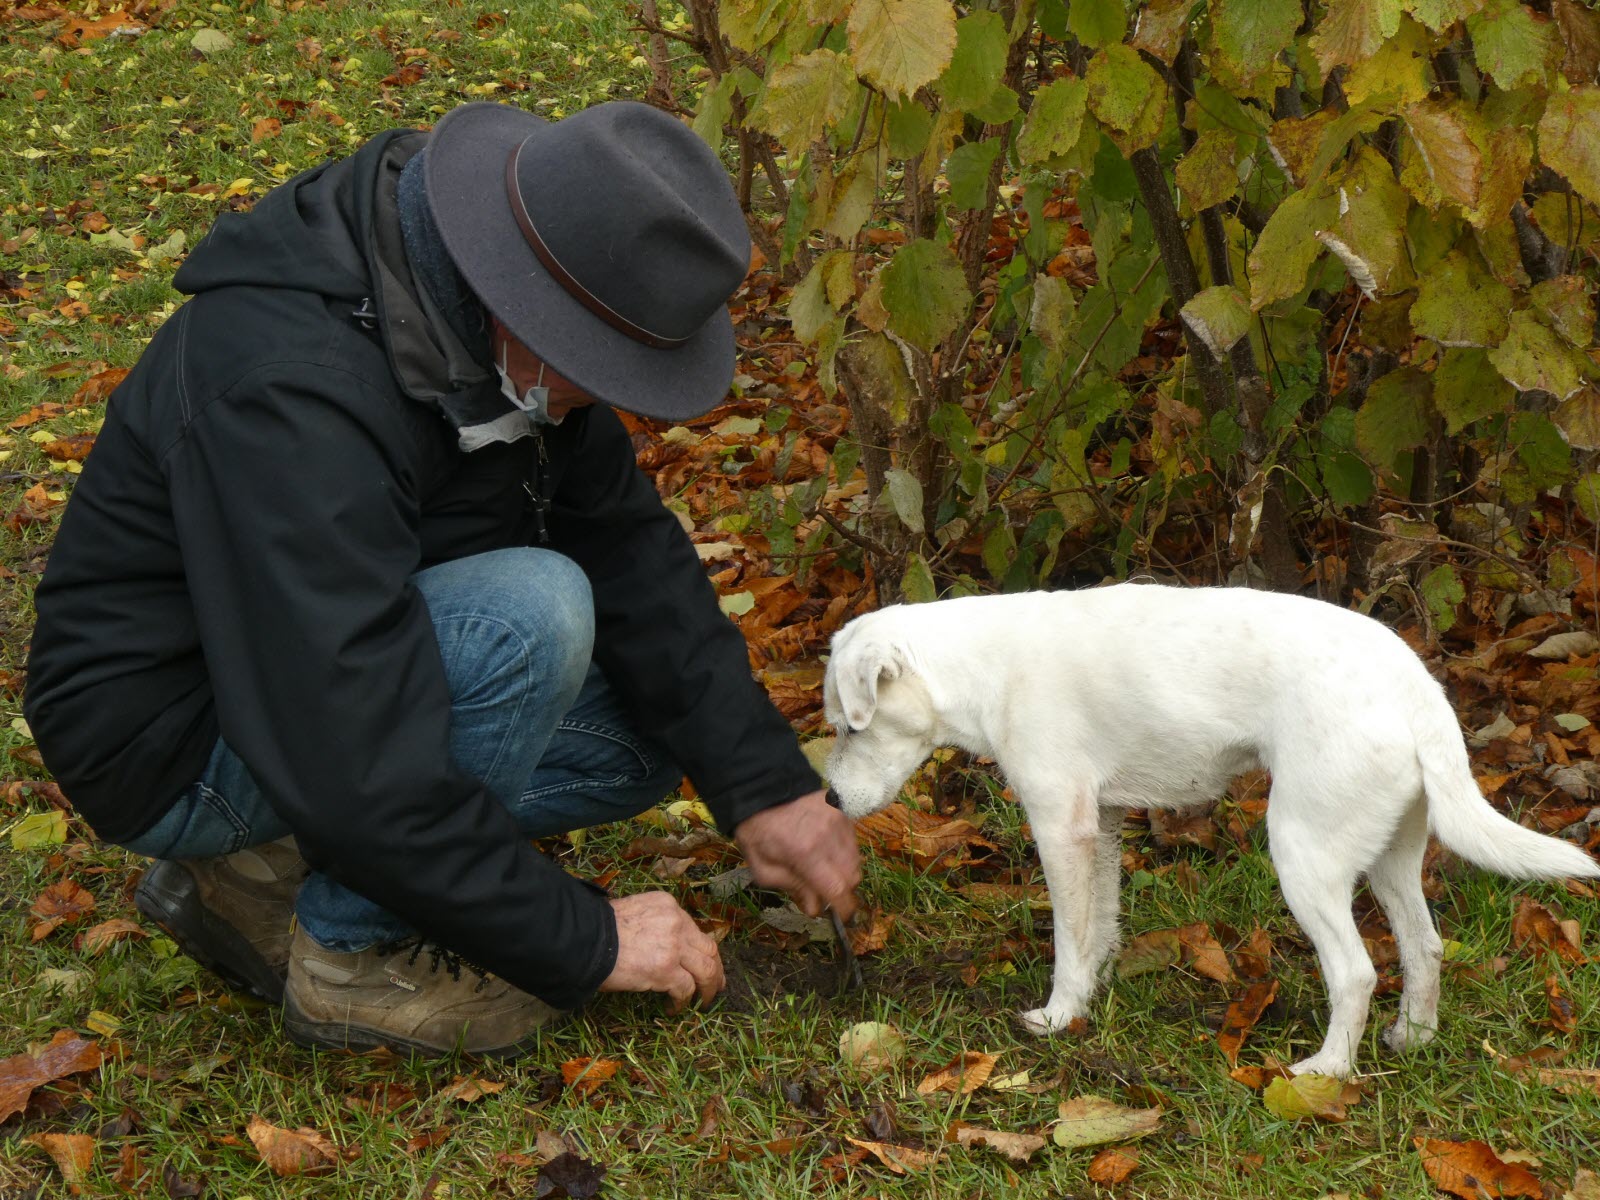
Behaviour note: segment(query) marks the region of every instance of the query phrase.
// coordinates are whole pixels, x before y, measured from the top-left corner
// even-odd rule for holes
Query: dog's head
[[[891,804],[906,779],[935,749],[938,723],[932,696],[916,668],[914,655],[898,630],[892,608],[854,620],[835,636],[824,682],[825,715],[836,731],[835,745],[827,764],[828,780],[846,814],[857,819]]]

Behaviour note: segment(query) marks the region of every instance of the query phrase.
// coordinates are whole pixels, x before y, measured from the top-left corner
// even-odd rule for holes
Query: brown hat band
[[[541,263],[566,292],[604,322],[632,339],[659,349],[668,349],[685,344],[690,338],[670,338],[643,328],[617,312],[587,289],[562,266],[536,229],[520,192],[517,169],[523,142],[512,150],[506,161],[505,179],[512,212],[525,239]]]

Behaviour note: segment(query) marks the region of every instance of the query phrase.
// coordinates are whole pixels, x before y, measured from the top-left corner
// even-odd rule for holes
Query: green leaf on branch
[[[718,11],[719,29],[732,45],[739,49],[752,52],[758,51],[781,32],[786,11],[771,0],[721,0]]]
[[[1507,332],[1512,299],[1511,290],[1477,267],[1475,259],[1457,249],[1419,281],[1417,298],[1410,315],[1412,326],[1419,335],[1431,338],[1446,347],[1488,346],[1498,344]]]
[[[1167,108],[1168,91],[1163,79],[1133,48],[1119,43],[1105,48],[1091,60],[1086,73],[1089,109],[1109,131],[1113,139],[1125,154],[1153,144],[1160,132]]]
[[[1393,474],[1400,454],[1424,443],[1428,438],[1430,402],[1432,387],[1428,376],[1416,368],[1408,367],[1386,374],[1372,385],[1355,420],[1356,445],[1369,463],[1382,472]]]
[[[968,111],[982,107],[994,93],[1004,72],[1010,40],[1003,17],[994,11],[974,11],[956,22],[956,44],[951,60],[934,85],[946,107]]]
[[[1539,390],[1551,393],[1562,401],[1582,386],[1583,380],[1575,353],[1549,328],[1540,322],[1534,313],[1524,310],[1513,314],[1506,338],[1487,355],[1493,365],[1506,380],[1521,391]]]
[[[1469,134],[1466,118],[1457,106],[1435,101],[1408,106],[1400,113],[1415,153],[1417,179],[1410,178],[1411,172],[1403,172],[1402,179],[1421,202],[1435,209],[1444,200],[1468,209],[1477,204],[1483,171],[1482,155]]]
[[[1004,513],[1000,512],[996,523],[986,536],[981,546],[981,558],[985,567],[996,582],[1003,580],[1015,563],[1018,548],[1015,534],[1004,518]]]
[[[1403,9],[1402,0],[1330,0],[1327,13],[1310,38],[1309,45],[1324,75],[1339,65],[1352,66],[1376,55],[1386,39],[1393,37],[1398,30]]]
[[[1407,7],[1414,16],[1434,32],[1441,32],[1482,8],[1485,0],[1408,0]]]
[[[1293,192],[1282,201],[1267,222],[1248,258],[1247,266],[1252,310],[1259,311],[1268,304],[1296,295],[1305,285],[1307,273],[1324,248],[1316,237],[1316,231],[1327,226],[1337,214],[1337,200],[1321,186]]]
[[[1501,89],[1513,89],[1523,82],[1542,83],[1560,57],[1555,25],[1546,18],[1537,16],[1519,0],[1488,0],[1480,10],[1466,18],[1466,27],[1471,36],[1478,68],[1491,77]]]
[[[822,231],[842,242],[851,242],[870,216],[880,174],[875,161],[864,153],[855,156],[828,182],[826,198],[819,192],[818,200],[821,211],[813,215],[813,219],[819,219]]]
[[[1215,80],[1232,91],[1252,93],[1258,80],[1266,77],[1269,83],[1277,69],[1278,55],[1291,45],[1303,15],[1300,0],[1209,0],[1212,50],[1211,64]]]
[[[833,251],[816,262],[806,276],[792,289],[787,311],[795,337],[803,343],[813,344],[824,327],[838,315],[828,300],[826,292],[827,269],[830,262],[838,258],[849,259],[848,251]]]
[[[850,111],[861,90],[850,62],[844,56],[827,49],[818,49],[773,69],[749,119],[753,127],[772,134],[792,156],[802,154]]]
[[[1037,91],[1027,118],[1017,139],[1017,154],[1022,165],[1027,166],[1064,155],[1073,149],[1079,139],[1088,99],[1088,87],[1082,79],[1062,79],[1046,84]]]
[[[1134,49],[1147,53],[1171,66],[1189,28],[1191,16],[1196,0],[1152,0],[1142,6],[1138,16],[1135,33],[1130,43]]]
[[[1430,58],[1431,46],[1428,32],[1414,20],[1403,17],[1397,33],[1383,42],[1376,53],[1351,67],[1343,83],[1346,100],[1352,104],[1359,104],[1379,94],[1387,94],[1393,103],[1413,103],[1422,101],[1430,92],[1433,82]]]
[[[1410,274],[1405,244],[1407,197],[1398,184],[1387,161],[1372,147],[1363,147],[1339,177],[1339,215],[1331,229],[1318,230],[1316,237],[1342,260],[1352,279],[1368,298],[1398,290],[1408,282]]]
[[[1330,500],[1338,506],[1362,506],[1370,500],[1375,490],[1372,471],[1355,450],[1355,414],[1350,408],[1336,407],[1328,411],[1320,424],[1316,448],[1318,469]]]
[[[1228,130],[1209,129],[1200,134],[1195,142],[1177,163],[1175,172],[1178,189],[1196,213],[1232,198],[1239,186],[1236,137]]]
[[[700,99],[692,125],[693,131],[715,149],[720,149],[724,135],[724,130],[732,116],[732,99],[736,82],[733,74],[726,74],[712,86],[706,88]]]
[[[956,44],[955,8],[946,0],[856,0],[848,21],[848,42],[857,72],[891,98],[907,96],[939,77],[951,62]]]
[[[885,471],[885,485],[890,504],[896,515],[910,531],[919,535],[925,532],[923,512],[924,494],[920,481],[907,470],[896,468]]]
[[[963,272],[950,249],[927,239],[917,239],[900,247],[882,272],[882,302],[888,313],[888,328],[914,346],[930,351],[959,324],[972,300]]]
[[[908,556],[907,567],[900,584],[901,595],[908,603],[926,603],[937,599],[937,588],[929,564],[920,554],[913,553]]]
[[[1536,412],[1518,412],[1513,415],[1509,424],[1508,437],[1529,477],[1529,483],[1536,492],[1542,492],[1566,482],[1573,474],[1571,449],[1557,426],[1545,414]]]
[[[1596,318],[1594,299],[1584,278],[1576,275],[1565,275],[1537,284],[1531,289],[1530,300],[1553,330],[1573,346],[1580,349],[1588,347],[1592,342]]]
[[[1465,599],[1465,588],[1453,566],[1443,564],[1428,572],[1421,580],[1419,589],[1432,615],[1436,629],[1442,633],[1451,629],[1457,621],[1457,608]]]
[[[1433,375],[1435,407],[1446,420],[1446,432],[1454,437],[1473,422],[1511,411],[1517,393],[1494,369],[1485,350],[1480,348],[1458,348],[1445,351]]]
[[[1538,128],[1539,155],[1542,162],[1565,177],[1577,192],[1592,203],[1600,204],[1600,87],[1582,86],[1550,97]]]
[[[1072,290],[1063,280],[1042,273],[1035,281],[1029,316],[1029,330],[1039,339],[1058,362],[1068,346],[1069,332],[1076,305]]]
[[[1179,312],[1182,320],[1206,346],[1216,360],[1223,360],[1231,348],[1249,332],[1252,315],[1248,300],[1232,285],[1220,285],[1207,288],[1196,294]]]
[[[1579,390],[1556,407],[1551,418],[1564,435],[1568,444],[1576,449],[1588,451],[1600,449],[1600,388],[1590,385]]]
[[[912,98],[904,98],[888,104],[886,112],[887,149],[891,158],[910,159],[924,152],[930,142],[935,118],[922,104]]]
[[[1573,500],[1590,524],[1600,524],[1600,474],[1591,472],[1583,475],[1575,482],[1572,488]]]
[[[988,187],[990,171],[1000,151],[1000,139],[992,138],[980,141],[964,143],[953,151],[946,163],[945,172],[949,187],[949,199],[952,207],[963,210],[980,209],[989,199]]]
[[[1085,46],[1094,49],[1121,42],[1125,34],[1127,21],[1124,0],[1094,0],[1088,3],[1079,0],[1068,5],[1068,32]]]
[[[825,255],[817,265],[823,275],[828,303],[836,310],[842,310],[855,295],[856,285],[853,256],[845,251],[833,251]]]
[[[884,334],[870,332],[853,339],[851,344],[840,352],[847,357],[853,375],[861,381],[862,388],[897,424],[907,419],[909,404],[915,393],[915,386],[900,348]]]
[[[1473,226],[1480,229],[1505,221],[1515,203],[1520,200],[1533,160],[1533,145],[1527,129],[1511,126],[1486,127],[1480,122],[1475,122],[1469,131],[1485,165],[1477,203],[1467,210],[1466,215]]]

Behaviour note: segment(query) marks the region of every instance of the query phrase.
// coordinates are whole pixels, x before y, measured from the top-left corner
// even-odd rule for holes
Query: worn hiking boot
[[[135,903],[140,912],[164,930],[187,955],[216,974],[232,987],[249,990],[274,1003],[281,1001],[290,947],[291,924],[295,895],[309,870],[290,837],[225,856],[202,859],[156,860],[146,870],[135,891]]]
[[[456,1051],[512,1058],[533,1047],[539,1029],[560,1014],[556,1009],[433,944],[417,939],[346,953],[326,949],[297,926],[291,947],[284,1005],[284,1023],[290,1038],[300,1045],[366,1050],[385,1045],[434,1057]]]

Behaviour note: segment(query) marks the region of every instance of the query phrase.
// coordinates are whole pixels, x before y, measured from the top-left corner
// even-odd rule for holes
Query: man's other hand
[[[826,802],[826,793],[820,790],[745,818],[735,829],[735,839],[742,850],[757,885],[785,890],[803,911],[814,917],[831,907],[843,920],[848,920],[858,906],[854,892],[861,880],[860,857],[853,822]]]
[[[612,992],[664,992],[671,998],[672,1011],[677,1012],[696,999],[705,1005],[725,987],[724,971],[716,941],[700,930],[672,896],[664,892],[648,892],[610,900],[617,924],[618,950],[614,969],[598,990]]]

